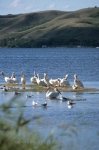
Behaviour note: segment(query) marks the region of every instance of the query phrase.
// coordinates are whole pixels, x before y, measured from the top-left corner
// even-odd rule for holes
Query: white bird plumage
[[[75,89],[80,89],[84,88],[84,87],[83,83],[79,80],[76,74],[74,74],[74,82],[72,88]]]
[[[9,76],[5,76],[4,72],[2,70],[1,75],[3,76],[6,83],[17,83],[18,82],[16,78],[15,73],[13,72],[11,77]]]
[[[24,90],[26,86],[26,82],[25,73],[24,75],[22,71],[21,80],[22,87]]]
[[[68,100],[67,103],[67,105],[69,109],[73,108],[73,107],[76,103],[72,100]]]
[[[32,102],[32,106],[37,106],[39,104],[33,100]]]
[[[11,78],[13,81],[13,83],[18,83],[18,81],[14,72],[13,71]]]
[[[50,85],[48,75],[47,73],[44,73],[44,81],[48,87]]]
[[[46,79],[44,74],[44,76],[43,80],[42,78],[41,80],[38,73],[37,76],[37,84],[41,86],[47,86],[47,83],[45,81]]]
[[[22,75],[21,78],[21,82],[22,84],[26,84],[26,80],[25,75]]]
[[[49,90],[49,88],[46,94],[46,98],[53,99],[57,99],[60,94],[60,92],[56,89],[58,88],[54,88],[54,90],[52,91]]]
[[[70,84],[68,80],[67,81],[68,77],[68,74],[66,74],[66,76],[62,79],[60,79],[60,86],[65,87],[70,87]]]
[[[55,86],[59,86],[60,84],[60,79],[59,78],[57,79],[50,79],[49,81],[50,85]]]
[[[30,79],[31,83],[36,84],[37,84],[37,75],[34,70],[34,74]]]

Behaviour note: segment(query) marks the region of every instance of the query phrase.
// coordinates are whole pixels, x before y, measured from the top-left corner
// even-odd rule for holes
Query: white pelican
[[[15,72],[14,74],[13,72],[11,77],[7,76],[5,76],[4,72],[1,72],[2,77],[3,76],[6,83],[17,83],[17,80],[15,76]]]
[[[52,86],[59,86],[60,84],[60,79],[59,78],[57,79],[50,79],[49,82]]]
[[[76,74],[74,74],[74,83],[72,87],[74,89],[80,89],[84,88],[84,87],[83,83],[79,80]]]
[[[50,85],[49,80],[47,73],[44,73],[44,81],[48,87]]]
[[[66,87],[70,87],[70,84],[68,80],[67,81],[68,75],[68,74],[62,79],[60,79],[60,86]]]
[[[31,83],[36,84],[37,84],[37,75],[34,70],[34,74],[30,79]]]
[[[37,84],[41,86],[47,86],[47,82],[46,84],[45,79],[46,81],[45,77],[45,75],[43,79],[40,79],[39,74],[37,74]]]
[[[18,83],[18,81],[17,81],[15,73],[13,71],[11,78],[13,81],[13,83]]]
[[[49,88],[46,94],[46,98],[53,99],[57,99],[60,94],[60,92],[56,89],[58,88],[54,88],[54,91],[49,91]]]

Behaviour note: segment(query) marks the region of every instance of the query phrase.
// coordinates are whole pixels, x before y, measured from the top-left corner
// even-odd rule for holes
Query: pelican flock
[[[83,83],[82,82],[78,77],[77,74],[74,74],[74,78],[73,85],[71,85],[68,79],[68,76],[70,75],[66,74],[63,78],[59,78],[53,79],[54,78],[49,78],[48,74],[46,73],[43,74],[43,78],[40,77],[39,73],[36,73],[35,70],[33,76],[30,77],[30,80],[31,84],[36,85],[34,84],[41,86],[48,87],[52,86],[53,87],[57,87],[72,88],[74,90],[79,89],[83,89],[84,87]],[[18,82],[18,78],[17,80],[16,75],[14,71],[11,76],[6,76],[4,72],[2,72],[4,71],[0,72],[0,75],[2,75],[4,79],[5,83],[17,84]],[[26,78],[24,73],[22,71],[20,81],[22,85],[23,89],[25,89],[26,85]],[[55,93],[59,93],[57,92],[54,90]]]
[[[68,74],[67,74],[62,78],[58,78],[54,79],[52,78],[50,79],[47,73],[45,73],[43,74],[43,78],[41,78],[39,74],[34,71],[34,73],[32,77],[30,77],[30,80],[31,84],[36,85],[34,84],[45,87],[47,88],[46,97],[48,99],[53,99],[62,100],[63,102],[67,102],[67,107],[69,108],[73,108],[73,107],[75,103],[75,102],[67,98],[62,96],[62,94],[58,89],[58,87],[71,88],[74,90],[79,89],[84,89],[84,86],[82,82],[78,77],[77,74],[74,74],[74,78],[73,85],[71,85],[68,79]],[[13,72],[11,76],[5,76],[5,73],[2,71],[1,73],[0,71],[0,75],[2,75],[5,82],[6,83],[17,84],[18,82],[18,80],[17,80],[15,72]],[[21,86],[22,84],[22,89],[26,89],[26,77],[24,73],[22,71],[20,79]],[[34,100],[33,99],[32,104],[33,108],[35,106],[41,106],[45,108],[47,107],[47,103],[46,101],[40,105]],[[9,85],[8,87],[7,85],[3,87],[3,91],[6,92],[9,90]],[[19,92],[15,91],[15,95],[21,94]],[[32,96],[31,95],[27,95],[27,98],[32,98]]]

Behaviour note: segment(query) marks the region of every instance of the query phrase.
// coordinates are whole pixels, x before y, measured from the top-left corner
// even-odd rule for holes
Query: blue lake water
[[[4,48],[6,49],[0,49],[0,71],[4,71],[6,74],[7,75],[11,75],[12,71],[13,73],[14,71],[19,78],[20,79],[21,72],[24,71],[25,74],[26,72],[27,82],[30,82],[30,78],[32,75],[34,71],[34,70],[41,75],[42,77],[44,72],[47,72],[50,78],[63,77],[66,73],[67,75],[68,72],[70,81],[73,81],[73,74],[76,73],[78,74],[80,78],[84,81],[99,81],[99,49],[93,48],[52,48],[32,49],[34,48],[28,49],[10,49]],[[0,77],[0,82],[4,81],[1,78]]]
[[[9,92],[5,93],[0,90],[0,104],[10,101],[11,99],[14,100],[13,106],[25,105],[30,107],[24,107],[20,109],[23,111],[26,118],[30,118],[34,116],[39,116],[42,118],[38,121],[33,121],[29,124],[29,128],[35,129],[41,133],[45,137],[50,134],[53,134],[55,138],[57,138],[63,146],[63,149],[66,150],[66,147],[68,147],[68,150],[98,150],[99,148],[99,92],[84,92],[80,93],[74,92],[62,92],[62,96],[68,97],[74,99],[76,103],[72,109],[68,109],[66,102],[62,102],[57,100],[47,100],[44,93],[46,92],[26,92],[22,93],[17,97],[14,96],[14,92]],[[20,75],[23,70],[26,75],[27,83],[30,83],[30,77],[32,76],[34,69],[42,77],[44,72],[48,72],[49,78],[53,78],[62,77],[68,73],[69,75],[69,80],[72,84],[73,80],[73,73],[77,73],[79,77],[84,83],[85,87],[95,87],[99,89],[99,49],[91,48],[58,48],[24,49],[6,49],[8,48],[2,49],[1,47],[0,52],[0,71],[4,71],[7,75],[11,75],[12,72],[15,72],[20,82]],[[36,100],[41,105],[46,99],[48,103],[47,109],[43,109],[42,107],[35,107],[35,108],[31,106],[33,100]],[[20,110],[17,108],[12,108],[12,111],[17,112]],[[33,98],[26,98],[27,94],[33,95]],[[3,77],[0,77],[0,83],[4,83]],[[12,114],[15,115],[15,113]]]

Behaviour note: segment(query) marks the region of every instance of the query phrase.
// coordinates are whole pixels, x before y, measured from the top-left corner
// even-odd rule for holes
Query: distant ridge
[[[75,11],[66,12],[62,11],[58,11],[54,10],[50,11],[44,11],[32,13],[14,15],[10,14],[6,15],[0,15],[0,47],[49,47],[74,46],[84,46],[95,47],[99,46],[99,7],[95,7],[93,8],[87,8]]]

